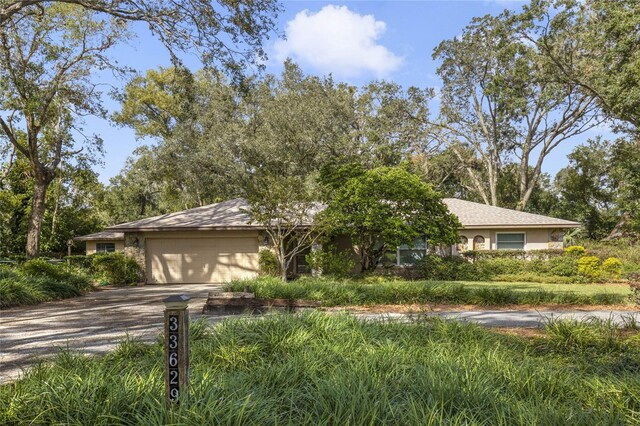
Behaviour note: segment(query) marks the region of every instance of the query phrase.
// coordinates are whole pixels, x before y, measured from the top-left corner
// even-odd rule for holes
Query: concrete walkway
[[[156,339],[162,327],[164,306],[161,301],[169,295],[178,294],[186,294],[193,298],[189,302],[191,318],[199,317],[209,291],[219,289],[219,285],[193,285],[150,285],[146,286],[105,289],[77,298],[0,311],[0,383],[14,380],[21,372],[38,358],[54,355],[64,348],[78,350],[88,354],[103,353],[113,349],[127,334],[149,340]]]
[[[161,330],[163,318],[163,305],[161,300],[172,294],[186,294],[192,297],[190,304],[190,315],[192,319],[199,317],[209,291],[219,289],[220,285],[148,285],[150,286],[106,289],[77,298],[31,306],[0,311],[0,384],[14,380],[37,359],[49,357],[66,348],[89,354],[99,354],[112,350],[127,334],[149,341],[156,339]],[[473,322],[492,327],[539,327],[545,319],[553,317],[582,319],[594,316],[619,322],[633,314],[640,323],[640,314],[627,311],[542,311],[528,310],[520,311],[488,310],[484,311],[444,311],[428,313],[428,315]],[[418,314],[373,313],[356,312],[353,314],[364,319],[409,321]],[[208,316],[211,323],[219,322],[229,316]]]

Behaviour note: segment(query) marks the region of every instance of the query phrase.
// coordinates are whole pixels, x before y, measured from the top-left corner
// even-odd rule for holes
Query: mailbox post
[[[186,401],[188,394],[189,354],[188,330],[189,326],[188,303],[190,297],[183,295],[175,295],[162,300],[165,305],[164,316],[165,354],[165,378],[166,400],[167,406],[171,406]]]

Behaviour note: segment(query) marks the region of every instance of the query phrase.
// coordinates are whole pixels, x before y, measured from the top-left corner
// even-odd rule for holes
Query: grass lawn
[[[233,282],[225,286],[228,291],[241,291],[247,288],[260,298],[303,299],[320,301],[326,306],[357,306],[415,304],[457,304],[491,306],[560,304],[573,305],[608,305],[629,303],[630,287],[619,285],[573,284],[556,284],[493,282],[406,281],[377,277],[371,277],[363,279],[337,279],[329,277],[304,277],[292,282],[283,282],[278,278],[262,277],[257,279]]]
[[[545,336],[529,337],[502,334],[473,325],[431,319],[408,324],[389,322],[364,322],[345,315],[329,315],[316,312],[299,315],[276,315],[250,321],[241,318],[223,322],[210,331],[200,321],[191,325],[191,399],[169,413],[164,406],[163,355],[161,344],[147,345],[134,340],[124,341],[111,355],[90,358],[63,352],[52,365],[41,365],[28,372],[23,380],[0,388],[0,424],[76,424],[109,425],[113,424],[356,425],[484,425],[488,424],[541,425],[611,425],[640,423],[640,337],[635,330],[618,331],[606,322],[584,324],[557,322],[549,325]]]
[[[501,288],[516,291],[535,291],[540,290],[558,293],[574,293],[584,295],[595,295],[601,293],[608,293],[628,296],[630,292],[628,284],[553,284],[543,283],[521,282],[491,282],[457,281],[468,287],[473,288]]]

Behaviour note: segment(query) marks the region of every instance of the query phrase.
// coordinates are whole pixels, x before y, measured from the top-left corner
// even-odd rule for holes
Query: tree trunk
[[[47,178],[42,173],[38,173],[34,180],[34,188],[31,206],[31,210],[29,214],[26,249],[26,256],[30,259],[38,257],[40,254],[40,244],[41,228],[44,216],[47,187],[49,183]]]

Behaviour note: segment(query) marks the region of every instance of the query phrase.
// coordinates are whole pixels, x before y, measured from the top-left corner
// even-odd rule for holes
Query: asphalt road
[[[69,349],[89,354],[101,354],[113,349],[127,334],[149,341],[154,340],[160,332],[163,319],[163,308],[162,299],[172,294],[186,294],[192,297],[189,305],[191,319],[202,316],[201,311],[209,291],[219,289],[220,285],[148,285],[150,286],[109,289],[91,293],[78,298],[0,311],[0,384],[14,380],[27,368],[39,359],[50,357],[63,349]],[[624,318],[633,315],[640,323],[640,314],[627,311],[548,311],[525,310],[521,311],[491,310],[475,311],[442,311],[425,314],[464,321],[468,321],[491,327],[520,327],[533,328],[538,327],[547,319],[553,317],[582,319],[596,317],[622,322]],[[410,321],[412,314],[382,313],[366,313],[353,313],[362,319]],[[219,322],[229,316],[208,316],[212,323]]]

